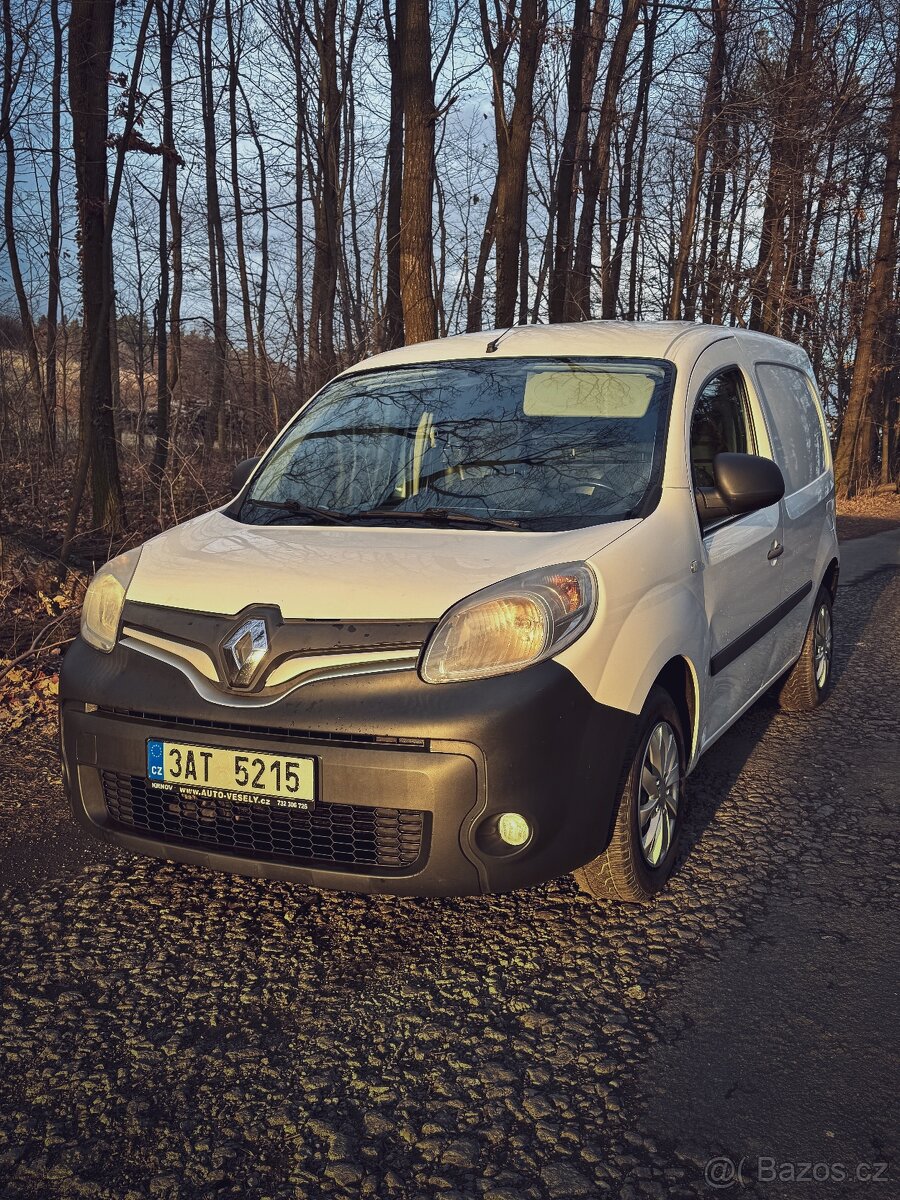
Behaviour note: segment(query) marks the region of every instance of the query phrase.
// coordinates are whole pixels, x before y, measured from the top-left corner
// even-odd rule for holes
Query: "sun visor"
[[[526,382],[523,401],[523,410],[526,416],[578,418],[641,418],[646,414],[658,380],[654,375],[643,371],[616,371],[605,368],[601,371],[577,370],[549,370],[530,373]]]

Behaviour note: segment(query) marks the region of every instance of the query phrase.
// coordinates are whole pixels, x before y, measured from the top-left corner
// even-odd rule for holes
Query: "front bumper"
[[[178,668],[122,645],[106,656],[78,639],[65,656],[60,685],[63,773],[75,818],[98,837],[141,854],[254,876],[291,880],[329,889],[421,895],[460,895],[512,890],[561,875],[591,860],[605,848],[611,833],[617,784],[637,717],[596,703],[566,669],[551,661],[513,675],[468,683],[428,686],[411,670],[313,682],[264,708],[234,707],[203,700]],[[212,746],[309,755],[317,759],[318,795],[314,812],[291,814],[264,804],[206,803],[148,783],[145,771],[147,738],[166,738]],[[493,821],[505,810],[524,814],[534,831],[528,845],[512,851],[495,837]]]

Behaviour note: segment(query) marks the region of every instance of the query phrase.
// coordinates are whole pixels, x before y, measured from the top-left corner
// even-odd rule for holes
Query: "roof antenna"
[[[487,344],[485,349],[485,353],[490,354],[496,352],[497,349],[501,341],[509,334],[515,330],[516,326],[512,325]]]

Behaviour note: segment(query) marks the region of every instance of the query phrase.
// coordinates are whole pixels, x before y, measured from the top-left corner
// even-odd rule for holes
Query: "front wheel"
[[[619,787],[617,812],[613,833],[608,847],[599,857],[572,873],[580,888],[594,897],[636,902],[647,901],[661,890],[669,876],[675,861],[680,837],[684,804],[685,742],[680,720],[671,696],[660,687],[654,687],[643,709]]]
[[[783,710],[791,712],[809,711],[817,707],[826,697],[831,686],[833,641],[832,596],[824,585],[818,592],[799,658],[784,679],[778,693],[778,703]]]

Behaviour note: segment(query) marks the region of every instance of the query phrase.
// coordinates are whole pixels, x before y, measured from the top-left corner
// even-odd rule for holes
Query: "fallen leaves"
[[[59,671],[59,650],[47,652],[47,661],[34,665],[24,664],[10,667],[0,684],[0,728],[4,731],[14,731],[29,727],[38,727],[47,734],[54,736],[57,722]],[[0,658],[0,673],[6,668],[10,660]]]
[[[55,558],[42,555],[13,535],[5,535],[0,541],[0,600],[2,615],[0,626],[0,729],[10,732],[33,726],[52,735],[56,728],[60,655],[62,647],[74,636],[87,579],[80,571],[70,570],[62,579]]]

